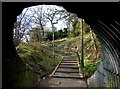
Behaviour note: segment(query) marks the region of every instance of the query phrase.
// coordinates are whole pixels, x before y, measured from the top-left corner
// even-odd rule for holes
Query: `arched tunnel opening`
[[[90,24],[91,28],[93,29],[99,40],[101,44],[102,48],[103,55],[99,67],[93,76],[89,79],[88,80],[88,86],[93,87],[119,87],[120,81],[120,62],[119,58],[120,54],[119,44],[120,42],[119,38],[120,33],[119,28],[120,24],[119,20],[118,8],[119,10],[119,3],[106,3],[108,4],[102,3],[91,3],[93,4],[87,3],[80,3],[78,4],[74,3],[74,5],[71,3],[45,3],[47,4],[51,4],[60,5],[62,6],[69,11],[72,12],[76,13],[80,18],[84,18],[86,22],[86,23]],[[3,41],[2,41],[4,45],[3,44],[3,49],[4,55],[3,53],[3,58],[2,62],[3,68],[2,73],[3,71],[3,87],[5,87],[7,85],[11,87],[17,86],[21,86],[22,88],[22,82],[18,76],[22,75],[23,76],[25,72],[25,69],[27,69],[23,62],[21,61],[15,49],[13,41],[13,24],[16,20],[16,16],[21,13],[24,7],[36,5],[39,3],[3,3]],[[27,86],[34,86],[36,79],[34,79],[31,84]],[[90,7],[86,9],[86,8],[83,9],[84,6]],[[25,76],[28,81],[30,81],[30,79]],[[7,12],[12,9],[11,13]],[[29,75],[32,76],[36,76],[33,72],[33,75]],[[93,9],[96,7],[97,9],[97,11]],[[82,14],[79,13],[82,12]],[[90,10],[91,12],[88,11]]]
[[[77,59],[78,63],[79,61],[79,67],[82,67],[82,65],[85,65],[82,72],[78,71],[81,73],[84,72],[84,79],[86,76],[86,79],[90,77],[96,70],[99,64],[101,56],[101,50],[100,43],[97,38],[92,29],[91,31],[90,25],[86,24],[84,20],[80,18],[78,18],[76,14],[66,11],[63,7],[54,5],[40,5],[36,6],[32,6],[24,9],[21,14],[17,16],[17,20],[14,24],[13,39],[16,50],[18,54],[24,63],[29,67],[42,78],[42,76],[47,76],[47,74],[50,74],[57,65],[62,56],[72,55],[76,55]],[[66,69],[70,71],[65,72],[65,69],[61,68],[57,69],[58,71],[60,75],[61,73],[63,78],[64,73],[67,74],[71,74],[70,77],[73,73],[75,77],[75,74],[76,70],[71,71],[73,70]],[[81,56],[83,59],[83,63],[80,63],[82,61]],[[59,56],[53,54],[58,54],[59,52]],[[48,22],[52,20],[52,23]],[[39,51],[35,49],[39,49],[41,51]],[[83,53],[81,53],[81,52],[83,48]],[[74,62],[70,61],[72,62],[70,63],[76,63]],[[83,43],[81,42],[83,39]],[[82,35],[83,34],[83,37],[81,37]],[[65,66],[69,65],[67,64],[68,65],[63,65]],[[52,28],[54,27],[55,29]],[[43,57],[45,56],[46,58]],[[83,29],[83,33],[82,32]]]

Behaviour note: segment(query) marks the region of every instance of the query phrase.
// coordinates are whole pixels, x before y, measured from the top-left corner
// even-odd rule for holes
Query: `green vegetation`
[[[85,68],[84,66],[83,72],[84,76],[88,77],[87,78],[93,75],[93,74],[97,69],[99,65],[100,61],[92,62],[90,62],[90,61],[86,59],[85,61],[84,59]]]
[[[64,30],[59,30],[54,32],[54,36],[55,34],[54,39],[57,40],[55,39],[60,39],[66,37],[67,37],[68,31],[68,29],[66,28],[62,29]],[[53,37],[52,39],[53,32],[47,32],[45,40],[49,40],[52,41]]]
[[[90,31],[86,33],[84,31],[84,64],[85,66],[83,70],[83,73],[87,78],[91,76],[96,70],[97,69],[100,62],[101,53],[101,49],[100,44],[94,33],[91,33]],[[75,55],[77,55],[77,50],[79,54],[81,57],[80,51],[81,47],[80,49],[80,36],[75,36],[77,37],[72,38],[74,37],[69,37],[57,40],[55,40],[55,46],[56,44],[55,49],[56,50],[58,50],[65,53],[69,53]],[[92,36],[94,35],[94,40]],[[50,47],[50,44],[49,45]]]
[[[48,7],[47,5],[44,9],[42,5],[38,7],[37,6],[33,8],[27,8],[25,12],[24,10],[18,17],[17,15],[17,20],[14,24],[13,38],[14,44],[18,53],[18,54],[25,65],[21,66],[22,72],[14,77],[18,77],[21,83],[19,85],[15,84],[15,85],[20,86],[18,85],[29,86],[34,86],[37,80],[48,75],[52,72],[59,62],[63,57],[59,55],[56,54],[57,52],[61,54],[65,54],[76,55],[81,63],[82,66],[84,63],[84,69],[83,67],[82,72],[87,78],[91,76],[96,70],[100,62],[101,52],[100,44],[96,36],[88,24],[86,24],[84,19],[78,18],[76,14],[68,12],[63,8],[59,9],[58,10],[56,6]],[[83,51],[81,52],[82,44],[83,46],[84,52]],[[32,12],[31,14],[28,14],[27,11]],[[59,24],[59,20],[61,22],[62,20],[62,24]],[[55,55],[52,54],[52,51],[55,52]],[[54,45],[53,45],[52,41],[53,39],[54,41]],[[82,35],[83,37],[83,41],[81,41],[82,39]],[[22,42],[26,40],[26,43]],[[84,53],[85,54],[83,56],[82,53]],[[16,67],[12,67],[16,69],[17,71]],[[61,26],[59,30],[58,28]],[[51,26],[48,25],[50,24]],[[54,51],[53,49],[54,46]]]
[[[18,55],[20,56],[23,61],[27,66],[29,68],[35,72],[36,73],[40,75],[40,76],[44,76],[42,75],[43,71],[45,73],[51,73],[56,66],[62,58],[61,56],[57,55],[55,55],[55,59],[53,59],[51,51],[50,52],[49,47],[44,47],[46,46],[40,45],[42,44],[38,42],[36,43],[21,43],[17,48]]]
[[[52,39],[53,32],[47,32],[46,37],[44,40],[39,38],[43,38],[41,34],[40,36],[39,29],[34,29],[34,33],[32,30],[31,35],[30,41],[26,43],[22,43],[17,47],[17,51],[20,56],[27,66],[29,68],[39,75],[44,76],[41,74],[45,72],[46,74],[52,72],[53,70],[62,58],[61,56],[57,55],[55,55],[55,59],[53,59],[53,53],[52,55],[53,46],[52,48],[53,44],[52,42],[53,38]],[[77,19],[73,24],[73,28],[72,30],[68,30],[67,28],[62,29],[64,30],[59,30],[54,32],[55,37],[54,46],[54,51],[56,52],[58,51],[67,54],[76,55],[80,58],[77,59],[81,59],[81,38],[81,32],[80,19]],[[89,25],[84,22],[83,23],[83,40],[84,58],[84,65],[85,65],[82,72],[83,72],[86,77],[90,77],[96,70],[99,64],[100,59],[101,55],[101,49],[100,44],[96,36],[92,30],[91,29]]]
[[[75,55],[75,52],[71,51],[69,47],[70,46],[64,45],[67,44],[69,45],[70,43],[73,39],[74,38],[63,38],[63,40],[59,39],[61,40],[56,40],[55,43],[55,51],[59,51],[64,53],[67,54]]]

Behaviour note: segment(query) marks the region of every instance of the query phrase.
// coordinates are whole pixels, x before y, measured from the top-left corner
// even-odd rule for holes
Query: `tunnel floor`
[[[40,84],[36,87],[87,87],[86,82],[84,80],[76,79],[62,78],[54,78],[51,77],[41,80]]]

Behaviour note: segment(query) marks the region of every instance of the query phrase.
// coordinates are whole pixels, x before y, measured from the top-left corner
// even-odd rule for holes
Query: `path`
[[[80,73],[79,66],[78,68],[78,63],[76,59],[76,56],[75,55],[71,55],[67,54],[67,55],[63,53],[59,52],[55,52],[58,54],[63,56],[63,58],[59,64],[57,66],[51,75],[45,79],[41,80],[39,87],[86,87],[86,83],[83,77]]]

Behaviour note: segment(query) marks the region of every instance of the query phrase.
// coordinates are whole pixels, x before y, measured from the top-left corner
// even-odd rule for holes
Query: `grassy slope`
[[[51,41],[47,42],[43,42],[42,44],[40,43],[34,43],[24,44],[26,43],[19,45],[18,49],[19,48],[18,52],[20,56],[26,64],[29,64],[28,66],[32,68],[37,71],[41,70],[40,69],[39,65],[40,65],[42,70],[50,72],[52,72],[55,67],[58,63],[62,57],[61,57],[57,55],[55,55],[55,61],[52,57],[52,49],[51,51],[52,46],[52,42]],[[95,48],[93,47],[93,43],[90,39],[89,41],[90,35],[89,33],[84,35],[84,50],[85,48],[84,55],[84,59],[85,67],[83,72],[86,76],[90,77],[96,70],[99,64],[99,60],[92,62],[94,61],[90,61],[94,59],[94,55],[90,53],[94,52],[94,50],[92,51],[89,50]],[[77,55],[76,52],[77,47],[78,48],[80,52],[80,37],[69,37],[67,38],[66,38],[55,40],[55,49],[56,51],[60,51],[64,53],[68,53],[73,55]],[[86,49],[88,46],[92,46],[90,48]],[[74,48],[75,50],[74,50],[70,48]],[[31,63],[32,65],[31,67],[30,65]],[[99,45],[99,44],[100,43],[96,44]],[[90,55],[89,57],[87,56]]]
[[[55,60],[53,59],[52,54],[48,47],[42,46],[41,43],[24,43],[20,44],[17,48],[17,50],[18,54],[25,63],[27,66],[29,68],[35,72],[36,73],[40,75],[41,76],[47,75],[45,74],[47,73],[51,73],[56,66],[58,64],[62,57],[58,55],[55,55]]]
[[[59,51],[64,53],[73,54],[71,55],[76,55],[76,53],[71,49],[70,48],[74,48],[80,45],[78,44],[79,42],[79,37],[74,38],[70,37],[66,38],[60,39],[54,41],[55,47],[55,51]],[[51,46],[52,48],[52,42],[50,41],[48,42],[44,42],[44,44],[46,47]],[[73,43],[75,44],[72,44]],[[69,47],[69,46],[70,46],[71,47]]]
[[[85,76],[89,77],[95,72],[98,67],[100,59],[97,60],[93,62],[94,61],[90,61],[94,59],[95,55],[90,55],[92,52],[94,52],[94,50],[92,51],[89,51],[89,48],[87,51],[86,48],[87,46],[91,45],[91,49],[95,48],[93,46],[93,42],[92,41],[88,42],[88,40],[90,37],[89,38],[89,34],[90,33],[84,35],[84,44],[86,44],[84,48],[85,52],[84,50],[84,58],[85,68],[83,70],[83,74],[84,72]],[[64,38],[59,40],[55,40],[55,46],[56,44],[55,49],[56,50],[58,50],[65,53],[69,53],[74,55],[78,55],[75,53],[77,52],[71,49],[72,48],[76,48],[74,49],[79,48],[79,52],[80,50],[80,37],[76,37],[72,38],[74,37],[70,37],[68,38]],[[97,40],[97,44],[99,47],[99,43]],[[100,51],[100,47],[98,50]],[[49,45],[50,47],[50,44],[46,44]],[[88,57],[89,54],[90,56]],[[69,49],[66,49],[67,48]]]

